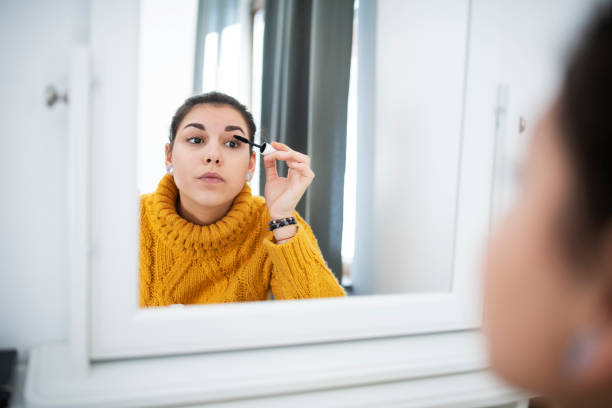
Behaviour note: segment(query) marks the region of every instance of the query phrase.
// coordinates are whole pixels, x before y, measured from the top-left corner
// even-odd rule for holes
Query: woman
[[[488,337],[490,358],[493,369],[514,385],[546,395],[560,406],[593,407],[612,407],[612,6],[609,2],[600,12],[572,56],[560,95],[553,106],[541,121],[532,141],[526,163],[521,196],[491,240],[485,271],[485,331]]]
[[[256,155],[251,146],[236,139],[235,135],[247,138],[252,142],[256,128],[251,114],[236,99],[221,93],[213,92],[188,98],[172,119],[168,144],[165,149],[167,174],[162,178],[156,191],[142,196],[140,224],[140,307],[171,305],[264,300],[269,298],[269,291],[277,299],[345,296],[344,291],[326,265],[311,229],[295,211],[295,207],[315,176],[309,166],[310,158],[280,143],[272,143],[277,152],[264,156],[266,176],[265,199],[252,196],[247,182],[254,175]],[[276,170],[276,160],[285,161],[289,168],[288,178],[279,177]]]

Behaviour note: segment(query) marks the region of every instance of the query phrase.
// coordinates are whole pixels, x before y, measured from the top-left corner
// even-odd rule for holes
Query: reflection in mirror
[[[531,131],[530,124],[555,88],[556,62],[552,52],[566,41],[582,7],[577,3],[557,10],[562,25],[545,24],[535,16],[548,13],[550,6],[479,1],[377,2],[372,0],[325,2],[289,0],[180,1],[142,1],[139,127],[139,190],[143,194],[141,217],[141,305],[146,306],[397,293],[451,292],[456,261],[459,184],[470,195],[484,183],[461,179],[465,127],[495,141],[495,152],[483,147],[481,160],[490,163],[491,211],[480,215],[486,224],[506,206],[515,182],[509,176]],[[521,13],[526,6],[531,11],[521,33],[515,33],[505,16]],[[263,158],[257,148],[234,137],[244,137],[254,144],[271,143],[279,151]],[[512,124],[526,117],[526,130]],[[295,218],[279,222],[271,232],[269,221]],[[191,95],[207,95],[186,103]],[[536,99],[529,89],[540,90]]]

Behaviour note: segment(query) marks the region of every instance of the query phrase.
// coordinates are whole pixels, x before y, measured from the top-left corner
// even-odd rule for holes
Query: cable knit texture
[[[154,193],[141,196],[140,237],[140,307],[174,305],[267,300],[271,291],[275,299],[292,299],[345,296],[345,293],[323,260],[318,244],[308,224],[297,213],[293,214],[298,221],[297,235],[282,244],[276,244],[272,232],[268,231],[269,214],[263,198],[253,196],[247,183],[236,197],[229,212],[214,224],[202,226],[187,221],[177,213],[178,190],[171,176],[165,175]]]

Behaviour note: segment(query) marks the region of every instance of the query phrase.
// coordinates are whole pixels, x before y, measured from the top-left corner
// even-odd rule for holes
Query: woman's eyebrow
[[[190,123],[183,127],[183,129],[184,129],[188,127],[194,127],[204,131],[206,130],[204,126],[205,125],[203,125],[199,123]]]
[[[244,131],[238,126],[232,125],[228,125],[227,127],[226,125],[225,131],[231,131],[238,130],[240,131],[245,135]]]

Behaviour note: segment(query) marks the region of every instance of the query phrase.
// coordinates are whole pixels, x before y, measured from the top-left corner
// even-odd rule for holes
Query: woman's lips
[[[212,184],[216,184],[224,182],[224,180],[219,174],[212,172],[207,172],[199,177],[198,179],[203,182],[205,183]]]

